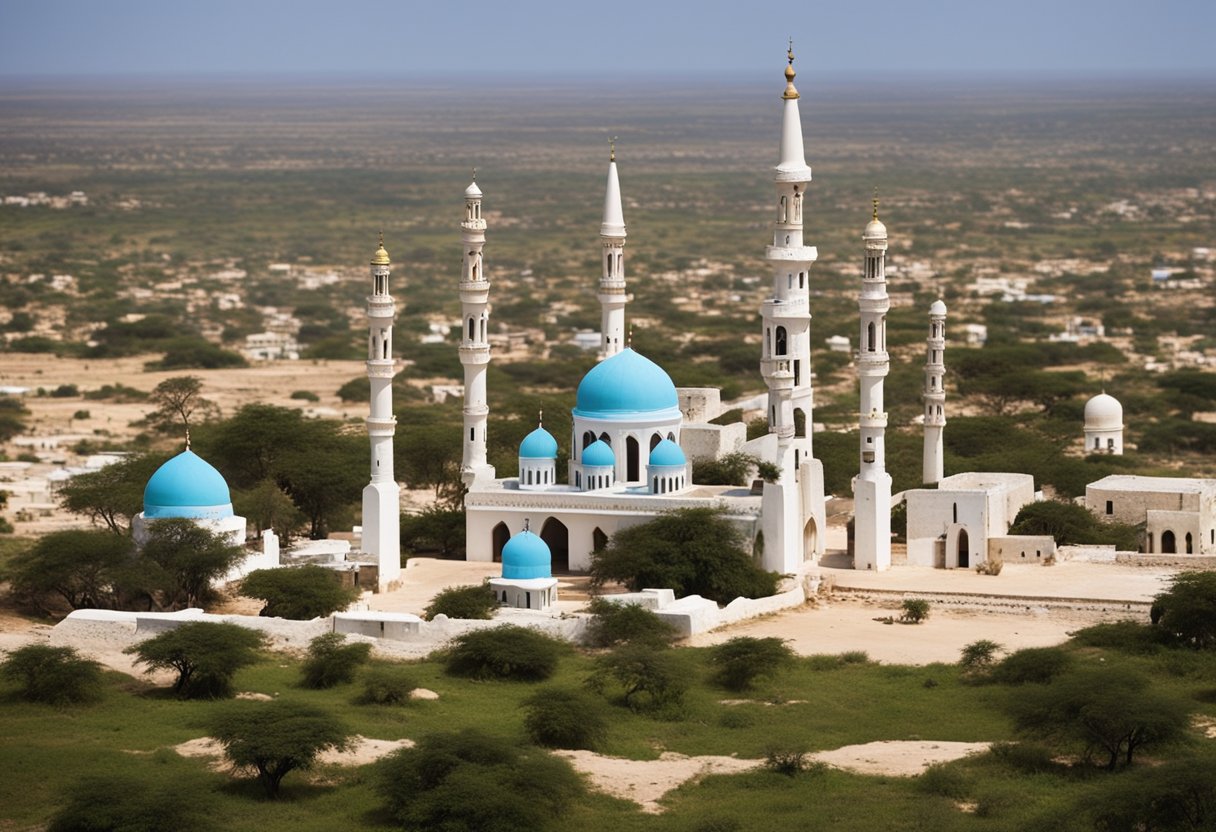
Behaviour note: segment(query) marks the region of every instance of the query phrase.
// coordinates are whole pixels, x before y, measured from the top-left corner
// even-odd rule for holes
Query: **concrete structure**
[[[860,339],[856,362],[860,385],[859,432],[860,455],[858,475],[854,478],[855,521],[854,568],[883,571],[891,565],[891,543],[890,526],[892,477],[885,470],[885,429],[887,422],[883,393],[884,380],[889,371],[889,357],[886,347],[886,315],[890,307],[885,278],[885,255],[888,243],[886,228],[878,217],[878,197],[874,201],[873,214],[863,233],[865,252],[861,291],[859,297]]]
[[[482,192],[474,179],[464,192],[465,207],[461,230],[462,254],[462,271],[459,288],[462,311],[462,333],[459,354],[464,371],[463,446],[461,473],[466,486],[476,481],[494,479],[494,469],[487,463],[487,427],[489,410],[486,389],[486,371],[490,358],[490,347],[487,335],[489,314],[488,299],[490,285],[483,261],[486,222],[482,215]]]
[[[907,555],[909,564],[950,568],[974,568],[990,558],[990,540],[1001,538],[996,549],[1013,551],[1015,547],[1035,544],[1040,552],[1046,544],[1040,539],[1025,540],[1008,536],[1008,530],[1020,509],[1037,498],[1031,475],[1011,473],[966,473],[944,478],[937,489],[916,489],[905,492],[907,507]]]
[[[395,302],[389,291],[390,260],[382,240],[371,261],[372,293],[367,299],[367,315],[369,323],[368,357],[366,364],[370,387],[370,408],[366,422],[370,443],[370,481],[362,493],[362,550],[373,557],[378,565],[378,590],[384,591],[393,585],[400,577],[400,497],[393,466],[393,440],[396,422],[392,406],[392,383],[395,367],[392,351],[392,327],[395,314]]]
[[[946,419],[944,411],[945,397],[944,382],[945,368],[944,361],[946,306],[940,299],[932,304],[929,311],[930,326],[928,335],[923,396],[924,400],[924,441],[922,483],[927,484],[937,484],[944,477],[944,447],[943,436]]]
[[[614,141],[610,146],[610,159],[604,205],[603,218],[600,233],[602,249],[602,269],[598,297],[602,311],[601,337],[598,355],[601,360],[612,356],[621,351],[626,343],[624,310],[627,300],[623,249],[625,245],[626,235],[618,173],[615,158]]]
[[[1123,410],[1120,402],[1103,391],[1087,401],[1084,410],[1084,449],[1087,454],[1102,454],[1123,455]]]
[[[1086,486],[1085,505],[1090,511],[1102,518],[1130,524],[1145,524],[1144,552],[1152,554],[1216,555],[1216,480],[1206,479],[1112,475]]]

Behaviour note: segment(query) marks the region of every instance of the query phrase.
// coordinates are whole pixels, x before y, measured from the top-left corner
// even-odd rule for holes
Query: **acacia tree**
[[[234,765],[256,769],[258,778],[270,798],[277,797],[283,778],[292,771],[309,769],[314,765],[320,753],[327,750],[345,750],[349,745],[349,732],[338,719],[326,711],[306,705],[283,701],[238,706],[222,713],[212,722],[211,733],[224,748]]]
[[[1179,573],[1173,580],[1170,588],[1156,597],[1152,607],[1152,614],[1154,623],[1184,643],[1197,649],[1208,649],[1216,647],[1216,572],[1196,572]]]
[[[61,488],[58,495],[65,510],[87,517],[91,522],[104,524],[113,534],[128,535],[132,518],[143,510],[143,489],[153,473],[166,461],[167,457],[158,453],[128,457],[105,466],[98,470],[73,476]]]
[[[262,633],[233,624],[206,622],[189,622],[127,648],[124,652],[138,656],[137,661],[148,666],[148,670],[169,669],[178,673],[173,689],[182,698],[224,698],[231,695],[231,681],[237,670],[258,661],[258,649],[266,642]]]
[[[245,553],[241,547],[229,543],[226,537],[185,518],[156,520],[148,525],[149,538],[142,547],[140,555],[146,569],[151,569],[157,575],[161,598],[160,606],[171,609],[180,606],[200,606],[214,596],[213,583],[227,574],[243,559]]]
[[[148,422],[162,432],[171,432],[179,421],[188,441],[191,415],[198,413],[205,418],[218,415],[219,409],[215,403],[201,397],[202,380],[194,376],[180,376],[167,379],[159,383],[149,395],[149,400],[158,407],[147,418]]]
[[[266,601],[259,615],[297,620],[308,620],[329,615],[350,605],[360,595],[357,587],[343,585],[338,574],[332,570],[315,564],[306,564],[301,566],[255,570],[245,577],[241,584],[241,594]]]
[[[50,533],[40,538],[28,553],[14,564],[11,576],[12,591],[19,597],[44,608],[48,596],[58,596],[73,609],[90,608],[112,608],[118,605],[121,591],[131,571],[134,551],[131,539],[102,530],[73,529]]]

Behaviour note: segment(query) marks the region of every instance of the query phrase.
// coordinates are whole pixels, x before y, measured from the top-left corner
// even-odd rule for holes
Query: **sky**
[[[218,75],[543,76],[554,78],[754,73],[767,70],[792,36],[800,66],[828,74],[926,73],[965,77],[980,75],[1170,75],[1216,78],[1216,1],[1207,0],[826,0],[779,3],[763,0],[429,0],[0,0],[0,76]]]

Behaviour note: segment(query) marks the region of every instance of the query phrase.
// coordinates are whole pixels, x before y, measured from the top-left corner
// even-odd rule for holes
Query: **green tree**
[[[58,596],[73,609],[90,608],[115,608],[118,604],[118,594],[134,558],[134,548],[130,539],[101,530],[65,530],[44,535],[25,556],[13,565],[10,576],[13,592],[19,597],[44,607],[48,595]]]
[[[258,598],[266,602],[259,615],[297,620],[309,620],[330,615],[349,606],[360,595],[357,587],[343,586],[337,573],[322,566],[307,564],[301,566],[255,570],[245,577],[241,583],[241,593],[249,597]]]
[[[432,488],[436,501],[450,508],[456,508],[463,493],[463,486],[460,479],[460,468],[462,449],[459,432],[446,423],[417,423],[406,426],[401,443],[402,453],[397,459],[399,474],[410,488]]]
[[[300,410],[262,404],[249,404],[241,407],[229,418],[212,424],[195,439],[195,444],[212,463],[223,472],[231,485],[241,488],[250,488],[269,478],[276,480],[282,458],[291,450],[307,449],[305,420]]]
[[[913,624],[919,624],[928,619],[930,612],[930,602],[924,599],[905,599],[901,606],[903,611],[901,616],[901,620]]]
[[[226,698],[232,694],[231,681],[238,669],[256,662],[265,640],[260,632],[231,624],[207,622],[188,622],[127,648],[124,652],[137,655],[137,662],[147,665],[149,671],[157,669],[174,670],[178,675],[172,689],[182,698]]]
[[[157,409],[148,415],[147,420],[153,427],[165,433],[174,433],[179,425],[183,436],[189,437],[191,417],[197,413],[205,418],[218,416],[219,409],[215,404],[201,396],[202,380],[194,376],[180,376],[167,379],[159,383],[148,396],[150,401]]]
[[[1164,743],[1183,735],[1189,723],[1189,712],[1181,701],[1153,689],[1148,678],[1121,668],[1087,668],[1063,674],[1047,685],[1026,687],[1009,704],[1016,728],[1025,734],[1057,743],[1061,747],[1078,750],[1088,758],[1097,755],[1104,758],[1105,769],[1114,770],[1120,763],[1131,764],[1135,753],[1147,747]]]
[[[236,766],[255,768],[259,779],[271,799],[278,796],[283,778],[292,771],[311,769],[321,752],[328,750],[345,750],[349,745],[349,732],[341,721],[328,712],[311,706],[281,700],[267,703],[243,704],[221,712],[212,722],[211,735],[222,744],[228,757]]]
[[[398,665],[384,665],[370,668],[363,676],[363,690],[354,700],[356,704],[379,705],[401,705],[410,701],[412,692],[418,688],[409,670]]]
[[[244,490],[233,490],[232,497],[234,512],[247,518],[254,526],[256,533],[260,535],[265,529],[272,529],[280,539],[281,544],[285,546],[304,521],[304,516],[289,497],[272,478],[267,478]]]
[[[484,583],[475,585],[469,585],[445,588],[435,595],[425,609],[423,618],[429,621],[441,614],[449,618],[464,619],[492,619],[499,606],[499,602],[489,584]]]
[[[1155,597],[1152,610],[1154,624],[1186,645],[1199,649],[1208,649],[1216,647],[1216,572],[1205,572],[1191,571],[1175,576],[1169,588]]]
[[[690,670],[684,655],[680,651],[658,648],[644,644],[624,644],[597,659],[596,669],[588,680],[588,686],[599,692],[606,692],[614,682],[619,689],[622,703],[635,711],[644,712],[668,711],[680,705],[690,685]]]
[[[996,662],[996,656],[1003,648],[1000,644],[988,639],[981,639],[966,645],[961,652],[959,666],[966,673],[972,674],[989,672]]]
[[[1073,666],[1074,662],[1072,654],[1058,647],[1043,647],[1039,648],[1024,648],[1006,656],[991,669],[990,679],[998,684],[1011,685],[1036,684],[1046,685]]]
[[[600,597],[593,598],[588,607],[591,617],[588,621],[584,639],[588,646],[600,648],[612,647],[624,643],[641,643],[656,646],[666,646],[676,639],[678,634],[675,628],[652,611],[638,604],[628,603],[615,603]]]
[[[101,697],[101,669],[99,663],[83,658],[74,648],[32,644],[11,651],[0,665],[0,676],[20,685],[19,695],[28,701],[59,705],[93,701]]]
[[[772,675],[793,663],[794,653],[782,639],[774,637],[763,638],[740,636],[731,639],[712,648],[709,653],[709,663],[712,670],[711,678],[715,683],[733,691],[744,691],[752,688],[759,678]]]
[[[566,762],[538,749],[521,746],[506,738],[490,736],[471,729],[455,733],[433,733],[423,737],[415,748],[400,750],[385,758],[378,766],[377,788],[390,815],[405,828],[422,832],[513,832],[556,828],[571,803],[584,793],[583,783]]]
[[[401,518],[401,545],[403,549],[415,552],[433,552],[444,558],[459,558],[464,556],[466,541],[466,517],[463,507],[447,507],[435,504],[427,507],[423,512],[414,515],[403,514]]]
[[[26,428],[25,417],[29,415],[29,411],[20,400],[6,395],[0,395],[0,442],[7,442],[14,437],[23,433]]]
[[[310,641],[306,657],[301,667],[303,685],[308,688],[324,689],[352,681],[359,666],[366,663],[370,659],[371,645],[367,643],[347,643],[344,634],[329,632],[318,636]]]
[[[525,709],[524,726],[529,736],[536,744],[550,748],[595,750],[602,746],[608,734],[608,722],[600,700],[582,691],[559,688],[543,688],[524,700],[520,705]]]
[[[692,481],[699,484],[743,486],[749,484],[748,476],[751,470],[759,461],[755,456],[742,452],[735,452],[716,459],[696,459],[693,463]]]
[[[188,769],[174,771],[172,777],[151,780],[143,776],[101,774],[88,776],[73,783],[61,798],[47,828],[47,832],[207,832],[216,828],[210,815],[211,787],[205,776]]]
[[[242,547],[231,544],[223,534],[218,534],[188,518],[171,518],[154,521],[148,524],[148,538],[140,549],[140,558],[144,563],[155,566],[160,578],[162,608],[173,608],[201,606],[214,599],[213,583],[226,575],[241,562],[246,555]]]
[[[60,502],[67,511],[84,516],[94,523],[102,523],[113,533],[123,535],[128,534],[132,518],[143,510],[143,493],[146,483],[168,457],[157,454],[130,456],[95,471],[76,475],[63,484],[59,492]]]
[[[774,594],[779,576],[756,566],[743,547],[743,539],[738,529],[717,510],[712,508],[687,508],[665,513],[651,521],[619,531],[603,549],[592,552],[590,573],[593,587],[619,581],[634,592],[646,587],[671,588],[680,596],[695,594],[726,604],[737,597],[762,597]]]
[[[457,637],[446,651],[445,666],[449,674],[479,679],[499,679],[519,681],[539,681],[549,678],[556,669],[560,656],[565,649],[563,644],[552,638],[535,630],[515,625],[505,625],[468,632]]]
[[[285,451],[276,468],[276,479],[304,515],[310,526],[309,534],[312,539],[323,539],[331,529],[348,523],[351,517],[352,495],[358,495],[366,482],[367,446],[365,437],[343,432],[338,422],[316,420],[302,424],[304,443]]]
[[[181,336],[170,340],[161,346],[165,353],[159,361],[150,362],[145,366],[150,370],[219,369],[248,366],[247,361],[240,355],[215,345],[198,336]]]
[[[1139,549],[1139,532],[1135,526],[1102,521],[1083,506],[1070,502],[1049,500],[1030,503],[1020,509],[1008,533],[1019,535],[1051,535],[1058,545],[1087,544],[1113,544],[1123,551]]]
[[[1216,819],[1216,756],[1208,752],[1190,755],[1167,761],[1158,766],[1144,767],[1103,784],[1084,798],[1081,807],[1070,807],[1069,814],[1074,815],[1081,808],[1095,832],[1125,832],[1129,830],[1144,830],[1148,832],[1170,832],[1174,830],[1211,830]]]

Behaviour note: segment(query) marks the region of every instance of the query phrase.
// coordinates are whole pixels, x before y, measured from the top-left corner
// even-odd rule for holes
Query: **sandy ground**
[[[393,741],[372,739],[356,735],[351,740],[350,748],[343,751],[329,750],[321,753],[318,758],[319,763],[329,765],[358,766],[372,763],[400,748],[413,747],[414,743],[407,739]],[[210,766],[214,771],[229,771],[233,768],[224,759],[224,750],[218,741],[209,737],[203,737],[175,745],[173,750],[185,757],[217,758]]]

